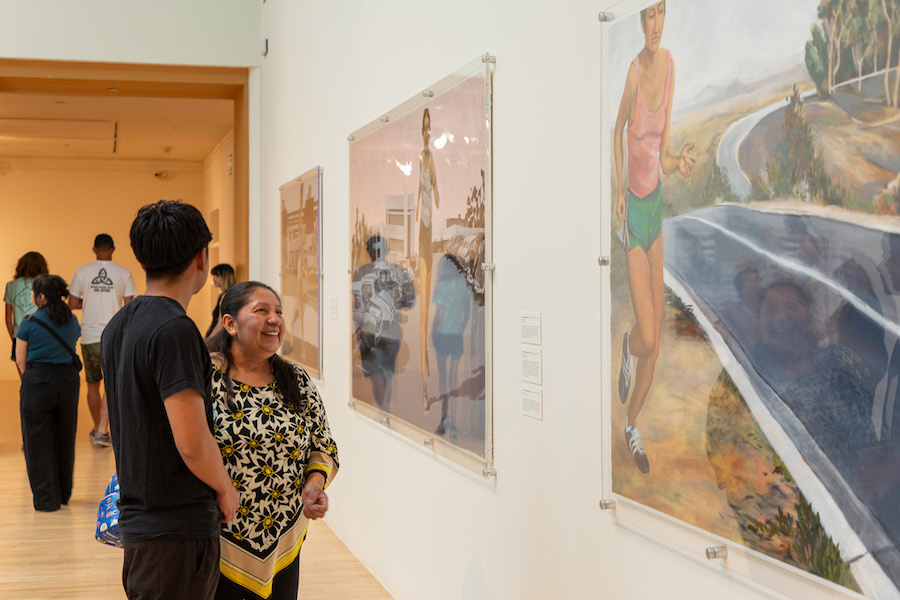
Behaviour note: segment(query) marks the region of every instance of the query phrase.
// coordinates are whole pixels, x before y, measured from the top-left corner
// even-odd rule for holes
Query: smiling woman
[[[221,573],[216,599],[257,598],[297,599],[299,583],[299,553],[310,519],[319,519],[328,509],[328,498],[324,491],[338,469],[337,447],[331,435],[322,401],[304,369],[277,356],[284,330],[281,301],[273,289],[263,283],[242,282],[226,290],[221,299],[222,328],[207,341],[215,364],[212,393],[216,403],[216,436],[227,468],[242,501],[236,518],[221,530]]]

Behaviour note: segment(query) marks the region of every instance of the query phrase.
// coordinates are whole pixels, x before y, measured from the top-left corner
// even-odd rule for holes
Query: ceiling
[[[233,126],[234,111],[232,99],[185,98],[117,96],[117,87],[104,89],[105,95],[58,95],[42,93],[0,92],[0,157],[135,159],[203,161]]]

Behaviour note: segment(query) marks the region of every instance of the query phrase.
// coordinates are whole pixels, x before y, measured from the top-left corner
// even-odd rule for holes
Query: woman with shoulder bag
[[[16,363],[22,378],[20,393],[21,423],[27,471],[33,495],[34,510],[45,512],[55,511],[68,502],[72,493],[78,399],[80,385],[79,366],[74,346],[81,333],[79,322],[63,299],[68,296],[67,283],[57,275],[40,275],[33,280],[32,301],[39,308],[33,315],[23,320],[17,329]]]

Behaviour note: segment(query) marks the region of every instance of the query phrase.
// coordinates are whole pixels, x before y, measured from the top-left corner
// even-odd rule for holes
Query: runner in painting
[[[424,147],[419,157],[419,187],[417,197],[417,212],[419,224],[419,241],[418,270],[420,305],[420,347],[423,383],[423,400],[426,411],[428,407],[427,381],[429,373],[428,350],[428,335],[429,309],[431,301],[432,247],[432,231],[433,209],[439,208],[439,197],[434,160],[429,148],[429,143],[431,132],[431,120],[429,111],[426,107],[423,113],[422,132]]]
[[[674,63],[669,51],[660,47],[667,2],[662,0],[641,11],[641,24],[645,44],[629,68],[614,131],[614,155],[617,180],[616,217],[624,222],[627,271],[636,323],[624,336],[622,359],[618,385],[621,403],[628,404],[625,423],[625,440],[641,472],[649,473],[649,462],[635,422],[649,392],[660,347],[664,302],[662,226],[662,196],[660,170],[666,175],[677,171],[685,178],[690,177],[694,163],[692,143],[685,144],[677,154],[670,146],[670,126],[675,80]],[[627,185],[623,170],[623,133],[627,127]]]

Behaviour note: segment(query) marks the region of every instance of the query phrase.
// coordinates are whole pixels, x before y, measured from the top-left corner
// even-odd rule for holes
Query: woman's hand
[[[617,193],[615,208],[616,215],[619,220],[623,222],[625,215],[625,193],[620,189]]]
[[[692,153],[694,147],[694,143],[687,143],[682,148],[678,156],[678,170],[681,175],[686,178],[690,178],[695,163],[695,159]]]
[[[328,498],[324,490],[325,477],[320,473],[314,472],[309,475],[302,493],[303,511],[303,515],[308,518],[314,520],[324,517],[328,508]]]

